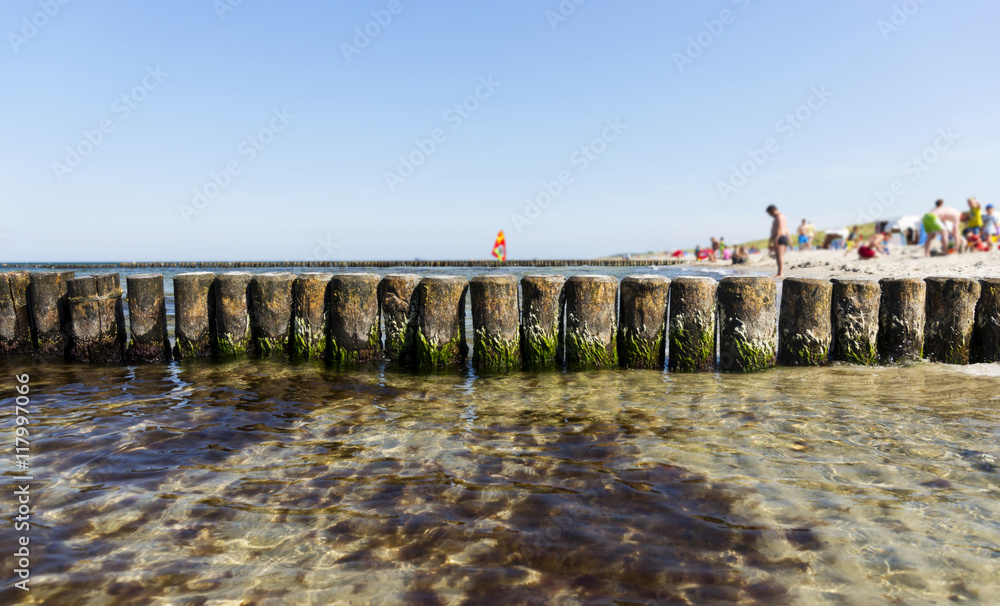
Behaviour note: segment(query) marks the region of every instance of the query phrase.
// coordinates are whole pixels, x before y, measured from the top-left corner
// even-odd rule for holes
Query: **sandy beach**
[[[790,277],[834,278],[841,277],[870,277],[874,279],[886,277],[915,277],[922,278],[936,276],[980,278],[1000,277],[1000,251],[968,253],[926,258],[922,247],[912,246],[903,247],[894,246],[890,255],[862,261],[854,250],[845,256],[845,252],[833,250],[789,251],[786,258],[786,275]],[[765,252],[751,255],[749,263],[741,266],[734,266],[728,261],[716,263],[702,262],[691,263],[699,266],[737,268],[758,272],[766,272],[773,275],[776,271],[775,261]]]

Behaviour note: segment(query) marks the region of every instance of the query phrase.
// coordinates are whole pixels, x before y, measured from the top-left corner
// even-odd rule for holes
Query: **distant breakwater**
[[[388,360],[411,369],[461,368],[470,354],[466,331],[466,301],[470,302],[472,326],[471,363],[476,370],[641,368],[687,372],[754,372],[777,366],[820,366],[834,361],[862,365],[890,364],[925,359],[949,364],[1000,363],[1000,279],[949,278],[860,280],[785,278],[779,303],[776,283],[768,277],[734,276],[721,279],[632,275],[621,280],[606,275],[529,275],[491,274],[471,278],[435,275],[309,272],[305,273],[189,272],[174,276],[174,335],[171,343],[162,274],[127,275],[127,298],[117,273],[78,277],[72,272],[0,272],[0,354],[63,357],[85,363],[132,364],[203,358],[222,360],[247,357],[321,361],[344,367]]]

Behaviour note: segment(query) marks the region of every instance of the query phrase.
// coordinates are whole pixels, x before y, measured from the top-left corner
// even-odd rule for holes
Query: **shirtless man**
[[[784,255],[790,243],[786,218],[773,204],[767,207],[766,212],[774,219],[768,244],[769,250],[774,250],[778,268],[775,278],[784,278],[783,267]]]
[[[951,234],[957,246],[961,247],[963,241],[958,233],[961,214],[957,209],[945,206],[943,200],[938,199],[935,203],[935,208],[923,216],[923,224],[927,237],[925,243],[925,256],[929,257],[931,244],[940,233],[942,244],[942,254],[948,254],[948,239],[946,230],[950,230]]]

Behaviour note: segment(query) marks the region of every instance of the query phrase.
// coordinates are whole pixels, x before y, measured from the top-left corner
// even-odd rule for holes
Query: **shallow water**
[[[4,412],[13,404],[14,373],[31,375],[32,589],[27,596],[5,583],[0,601],[45,604],[571,604],[610,603],[867,604],[995,603],[1000,590],[1000,386],[998,366],[780,369],[755,375],[681,375],[650,371],[557,372],[480,378],[473,373],[410,374],[381,366],[350,372],[264,361],[116,368],[8,360],[0,363]],[[12,550],[17,532],[0,526],[2,551]],[[2,435],[13,443],[13,418],[4,414]],[[11,559],[4,557],[3,578],[12,579]],[[2,506],[9,511],[13,498],[5,487]]]

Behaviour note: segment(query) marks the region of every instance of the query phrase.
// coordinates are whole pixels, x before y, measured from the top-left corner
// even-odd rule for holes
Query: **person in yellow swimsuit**
[[[970,234],[980,235],[983,225],[982,207],[976,198],[973,197],[968,199],[969,211],[965,229],[963,231],[963,235],[967,236]]]

